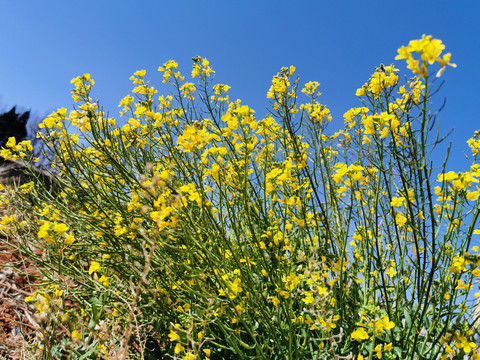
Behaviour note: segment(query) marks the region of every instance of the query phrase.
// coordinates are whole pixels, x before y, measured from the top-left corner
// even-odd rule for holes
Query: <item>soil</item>
[[[0,359],[10,360],[23,359],[24,348],[27,343],[35,337],[35,328],[31,320],[34,312],[25,304],[25,298],[31,295],[36,289],[35,284],[40,282],[38,273],[31,262],[12,248],[5,239],[0,239]]]

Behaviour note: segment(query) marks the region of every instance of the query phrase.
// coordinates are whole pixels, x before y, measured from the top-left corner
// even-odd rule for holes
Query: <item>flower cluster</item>
[[[446,53],[441,57],[442,52],[445,48],[445,46],[440,39],[435,39],[430,35],[423,35],[421,39],[417,40],[413,40],[409,42],[408,46],[403,46],[398,49],[398,54],[395,59],[397,60],[401,59],[405,59],[407,63],[407,68],[411,70],[414,74],[418,74],[421,76],[428,76],[428,66],[436,62],[439,64],[440,68],[439,72],[437,73],[437,77],[441,75],[447,65],[454,67],[456,67],[456,64],[450,63],[451,53]],[[416,59],[414,55],[416,53],[421,57]]]

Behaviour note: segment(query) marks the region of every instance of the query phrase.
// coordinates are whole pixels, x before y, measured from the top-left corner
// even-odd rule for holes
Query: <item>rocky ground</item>
[[[25,347],[29,340],[33,339],[35,335],[35,330],[31,320],[33,313],[26,305],[24,299],[35,291],[35,284],[39,282],[38,273],[34,268],[31,262],[9,246],[8,242],[0,238],[0,359],[10,360],[11,359],[24,359]]]

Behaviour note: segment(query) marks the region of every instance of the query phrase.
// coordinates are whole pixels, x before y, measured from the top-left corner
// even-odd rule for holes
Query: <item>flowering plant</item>
[[[133,74],[134,91],[120,101],[122,125],[106,114],[91,96],[94,81],[88,73],[72,80],[76,110],[59,109],[43,121],[40,135],[53,156],[50,160],[62,189],[57,193],[43,191],[38,183],[14,195],[22,197],[14,223],[19,246],[42,266],[47,277],[63,290],[62,297],[73,299],[81,310],[68,325],[70,341],[63,339],[62,352],[81,358],[157,358],[169,356],[175,359],[448,359],[480,356],[473,337],[478,327],[474,313],[473,285],[480,272],[480,256],[473,240],[478,231],[480,164],[476,163],[480,142],[478,134],[468,141],[473,153],[471,169],[463,173],[447,172],[446,161],[437,172],[428,156],[439,142],[437,133],[430,139],[435,120],[429,104],[446,65],[452,65],[441,41],[426,35],[399,49],[397,59],[405,59],[414,77],[402,84],[395,65],[381,65],[357,93],[364,106],[346,111],[344,128],[332,134],[326,128],[332,117],[328,108],[319,102],[318,82],[309,82],[300,90],[294,67],[283,68],[273,79],[267,97],[272,102],[269,114],[260,120],[248,105],[230,99],[227,85],[214,83],[214,73],[207,58],[193,58],[192,82],[187,82],[172,59],[159,68],[164,82],[173,88],[172,95],[161,95],[146,79],[144,69]],[[27,212],[29,201],[34,203],[34,212]]]

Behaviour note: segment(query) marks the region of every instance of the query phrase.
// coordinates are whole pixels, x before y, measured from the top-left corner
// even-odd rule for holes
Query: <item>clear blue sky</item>
[[[105,0],[63,1],[40,1],[0,0],[0,109],[5,110],[14,105],[42,116],[60,107],[72,108],[70,79],[89,71],[96,82],[95,95],[112,116],[118,114],[117,102],[132,89],[129,77],[136,70],[145,69],[152,84],[161,90],[161,77],[156,68],[169,59],[177,60],[183,73],[190,73],[193,56],[200,55],[208,58],[216,73],[216,81],[232,86],[231,97],[238,98],[255,109],[258,117],[265,115],[266,95],[272,77],[283,66],[295,65],[303,83],[315,80],[321,82],[322,102],[330,108],[334,116],[330,130],[340,129],[343,113],[351,107],[361,105],[354,94],[380,63],[393,63],[397,48],[425,34],[430,34],[444,42],[458,68],[448,68],[445,75],[447,80],[437,101],[439,106],[443,96],[447,96],[447,105],[440,115],[441,127],[445,133],[454,127],[455,131],[451,139],[458,157],[465,148],[464,143],[480,126],[479,104],[480,100],[480,2],[476,0],[466,1],[429,1],[425,0],[379,1],[340,0],[334,1],[247,1],[207,0],[185,1],[109,1]]]

